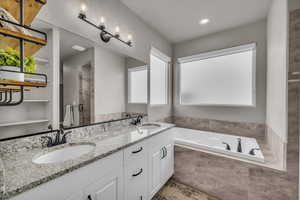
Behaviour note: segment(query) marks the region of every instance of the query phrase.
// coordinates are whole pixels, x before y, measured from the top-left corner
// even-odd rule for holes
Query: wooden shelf
[[[36,17],[43,5],[35,0],[25,0],[24,3],[24,23],[29,26],[30,26],[34,18]],[[0,3],[0,7],[4,8],[6,10],[17,20],[19,20],[20,11],[19,13],[20,1],[18,0],[1,0]],[[43,0],[43,3],[47,4],[47,0]]]
[[[14,86],[18,86],[33,87],[46,87],[47,85],[47,83],[30,82],[28,82],[15,81],[9,80],[0,80],[0,85],[4,85],[4,86],[6,85],[10,87],[13,85]]]
[[[20,87],[21,86],[0,86],[0,92],[3,92],[11,90],[14,92],[19,92],[21,90]],[[30,87],[24,87],[24,91],[31,91],[32,88]]]
[[[35,42],[37,42],[35,43],[29,42],[25,42],[25,51],[24,49],[25,56],[30,56],[34,55],[37,51],[45,45],[47,44],[47,41],[36,37],[23,34],[19,32],[12,31],[2,27],[0,27],[0,33],[6,34],[17,37],[21,37],[21,38]],[[9,47],[14,49],[19,50],[19,44],[20,46],[19,40],[16,39],[11,37],[7,36],[0,35],[0,48],[4,49]],[[37,43],[41,43],[39,44],[35,44]]]
[[[48,100],[25,100],[22,102],[27,103],[47,103],[50,101]]]
[[[39,120],[30,120],[15,122],[2,123],[1,122],[0,127],[7,127],[14,126],[27,125],[39,123],[43,123],[48,122],[50,121],[46,119],[43,119]]]
[[[2,27],[0,27],[0,33],[9,35],[11,36],[23,38],[23,39],[28,40],[25,44],[24,48],[25,56],[30,56],[34,55],[37,51],[45,45],[48,43],[44,40],[33,36],[26,35],[22,33],[10,30],[6,28]],[[39,12],[43,5],[47,3],[47,0],[41,0],[44,4],[40,3],[35,0],[25,0],[24,3],[24,22],[27,26],[31,26],[31,24],[34,19]],[[3,8],[9,12],[17,21],[19,20],[20,10],[19,11],[20,5],[20,0],[0,0],[0,7]],[[6,37],[2,35],[0,37],[0,48],[4,49],[10,47],[14,49],[19,50],[19,40],[16,39],[8,36]],[[36,42],[37,43],[32,43],[32,42]],[[28,41],[33,41],[31,42]]]

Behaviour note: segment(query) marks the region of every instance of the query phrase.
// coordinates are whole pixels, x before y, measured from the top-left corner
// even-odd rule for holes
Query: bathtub
[[[175,128],[175,144],[201,150],[210,151],[216,153],[224,154],[226,155],[258,162],[264,162],[264,158],[263,154],[261,150],[255,150],[255,155],[250,154],[251,149],[256,148],[260,149],[260,148],[255,138],[235,136],[217,133],[190,129],[182,128]],[[241,143],[242,151],[241,153],[237,151],[239,137],[241,139]],[[223,142],[229,143],[231,150],[226,150],[226,146]]]

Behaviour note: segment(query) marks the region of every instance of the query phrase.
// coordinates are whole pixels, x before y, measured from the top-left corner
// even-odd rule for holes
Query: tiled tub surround
[[[61,146],[49,148],[43,148],[40,139],[41,135],[2,142],[0,146],[0,155],[3,162],[5,172],[4,177],[0,178],[4,187],[0,194],[0,199],[6,199],[17,194],[35,187],[65,174],[109,155],[122,149],[161,132],[174,126],[173,124],[160,123],[161,127],[151,132],[145,131],[141,134],[133,127],[128,127],[129,120],[126,120],[118,122],[110,123],[74,129],[72,134],[67,138],[69,143],[80,143],[85,142],[97,144],[93,152],[82,156],[76,159],[54,164],[33,164],[32,159],[36,154],[53,150],[57,148],[61,148]]]
[[[172,123],[176,124],[176,126],[180,127],[206,131],[217,132],[233,135],[239,136],[250,137],[258,139],[264,139],[265,137],[265,125],[263,124],[256,123],[240,122],[226,121],[222,120],[204,119],[190,117],[174,116],[172,118]]]

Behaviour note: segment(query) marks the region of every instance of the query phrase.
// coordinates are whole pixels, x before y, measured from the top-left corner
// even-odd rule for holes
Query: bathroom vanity
[[[154,195],[166,182],[172,175],[174,171],[174,148],[172,124],[158,123],[160,125],[154,129],[147,129],[136,130],[135,127],[128,127],[124,129],[109,130],[102,134],[88,135],[83,136],[85,132],[78,135],[78,132],[73,131],[69,144],[44,149],[34,148],[25,152],[21,150],[13,152],[4,153],[3,162],[6,167],[4,183],[5,189],[3,199],[24,200],[31,200],[36,199],[51,200],[55,199],[60,200],[142,200],[151,199]],[[38,164],[36,159],[50,152],[60,151],[73,145],[89,145],[91,144],[95,145],[93,150],[79,157],[61,162],[59,162],[54,159],[40,159]],[[64,156],[63,151],[60,156]]]

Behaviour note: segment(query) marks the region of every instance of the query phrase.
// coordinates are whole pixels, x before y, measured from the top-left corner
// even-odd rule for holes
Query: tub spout
[[[242,147],[241,142],[241,138],[238,138],[238,141],[237,152],[242,153]]]
[[[226,150],[230,151],[231,149],[230,145],[228,143],[224,142],[221,142],[226,145]]]

